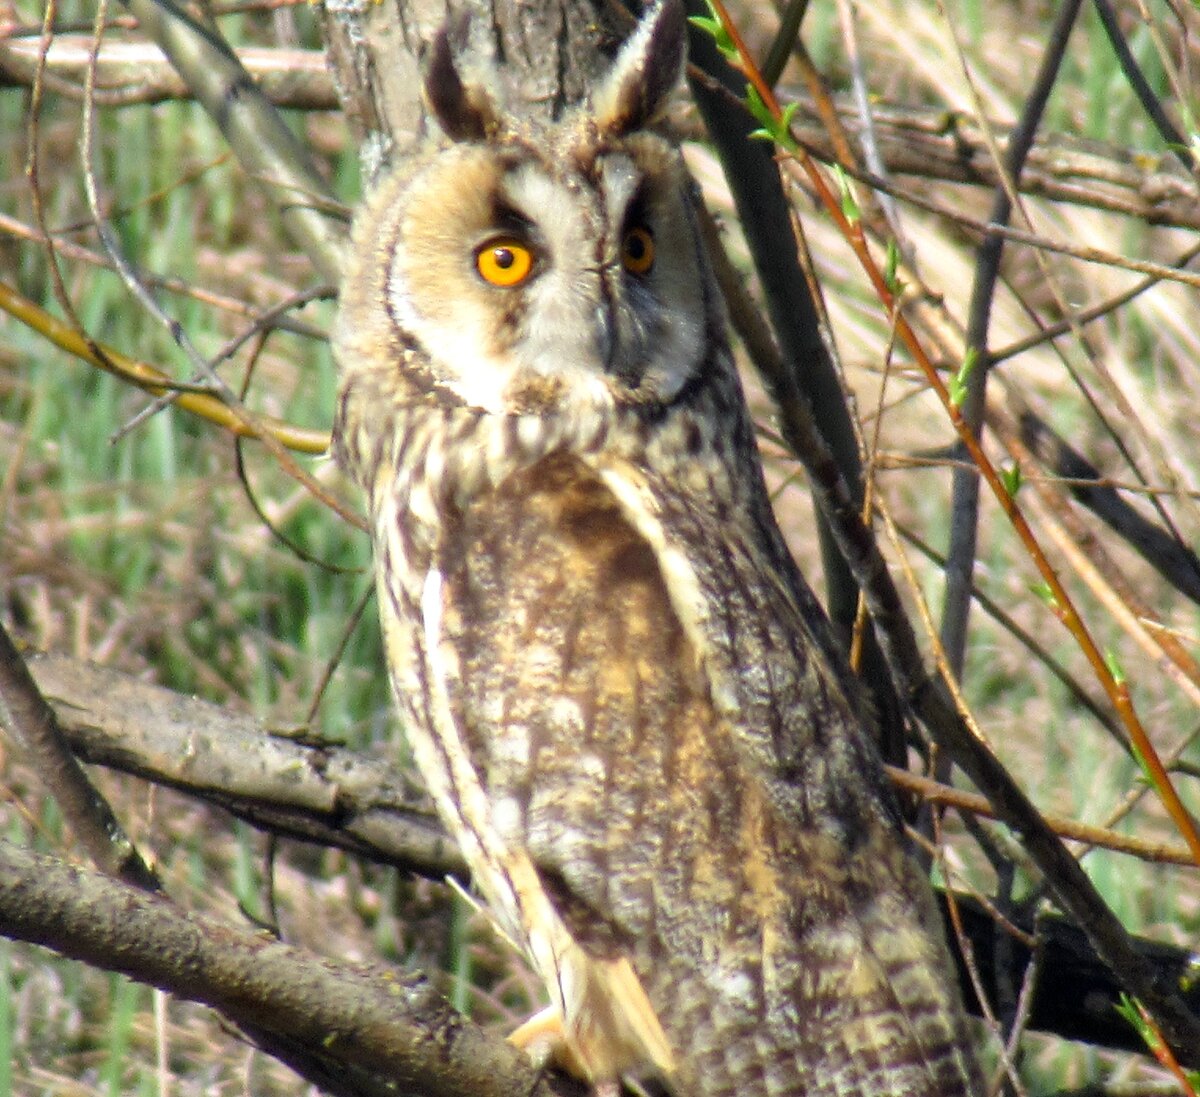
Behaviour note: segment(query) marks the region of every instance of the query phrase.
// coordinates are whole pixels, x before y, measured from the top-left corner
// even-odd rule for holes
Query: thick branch
[[[158,46],[148,41],[102,42],[96,60],[96,99],[101,106],[124,106],[193,98],[193,93]],[[305,110],[336,110],[337,100],[322,50],[249,47],[236,50],[236,56],[262,94],[275,106]],[[55,81],[53,91],[83,96],[83,82],[92,46],[90,35],[61,35],[51,43],[45,59],[47,79]],[[0,41],[0,86],[31,87],[41,43],[33,37]]]
[[[341,747],[275,736],[255,720],[113,671],[55,654],[30,659],[32,673],[55,707],[73,746],[85,759],[168,786],[223,807],[271,833],[343,848],[380,863],[391,864],[437,880],[449,874],[467,878],[459,853],[444,834],[424,798],[385,762],[359,757]],[[1042,975],[1033,1005],[1032,1027],[1108,1047],[1138,1050],[1137,1034],[1108,1009],[1124,989],[1090,948],[1085,936],[1059,919],[1048,921]],[[996,948],[998,929],[992,914],[961,896],[957,902],[986,987],[996,981],[1002,966],[1010,983],[1018,983],[1029,950]],[[1182,985],[1180,977],[1197,961],[1191,952],[1139,938],[1134,945],[1163,985]],[[1200,1006],[1199,986],[1185,995],[1189,1006]],[[973,993],[964,972],[962,983],[968,1001]]]
[[[221,130],[245,170],[268,186],[289,236],[303,248],[323,278],[333,283],[339,278],[341,230],[320,207],[328,196],[328,188],[314,167],[307,151],[255,84],[235,54],[212,27],[203,26],[170,0],[121,0],[141,26],[171,60],[174,67]]]
[[[442,829],[424,792],[395,768],[322,742],[274,734],[258,720],[108,670],[62,656],[44,655],[30,660],[30,669],[43,693],[54,705],[76,751],[85,759],[176,789],[226,809],[257,826],[277,834],[341,848],[436,879],[455,873],[465,880],[465,868],[458,851]]]
[[[159,883],[123,830],[110,806],[92,785],[70,748],[54,711],[41,694],[6,629],[0,624],[0,718],[23,748],[31,765],[40,775],[81,845],[98,865],[143,888],[156,890]]]
[[[438,1097],[580,1096],[582,1088],[543,1073],[521,1052],[456,1014],[423,977],[390,970],[337,964],[268,937],[180,910],[167,900],[0,841],[0,931],[6,936],[46,946],[61,954],[166,990],[178,997],[210,1005],[235,1024],[284,1038],[284,1042],[329,1059],[330,1069],[380,1075],[407,1091]]]
[[[1169,583],[1194,602],[1200,603],[1200,560],[1192,547],[1182,542],[1134,508],[1105,478],[1099,470],[1010,389],[1006,396],[1012,415],[997,408],[990,414],[999,427],[1020,439],[1049,471],[1067,481],[1067,489],[1073,498],[1086,507],[1141,556]]]
[[[621,40],[609,5],[602,0],[542,0],[538,3],[491,3],[486,0],[382,0],[376,3],[354,2],[321,5],[326,46],[340,101],[361,143],[364,166],[369,177],[410,149],[424,134],[424,113],[419,94],[421,50],[451,14],[463,16],[469,56],[502,61],[489,78],[501,82],[512,109],[522,115],[553,117],[581,99],[606,65],[605,58]]]
[[[1139,151],[1059,133],[1048,134],[1033,143],[1017,184],[1018,193],[1119,212],[1150,224],[1200,227],[1200,184],[1167,155],[1149,158]],[[971,117],[962,113],[911,108],[898,104],[885,104],[874,107],[875,130],[883,160],[890,174],[994,187],[1000,182],[995,164],[983,138],[983,127]],[[794,119],[793,130],[800,142],[818,158],[829,161],[836,158],[828,132],[803,108]],[[847,106],[839,105],[839,114],[847,130],[854,135],[861,125]],[[991,125],[998,141],[1004,146],[1010,134],[1005,126]]]

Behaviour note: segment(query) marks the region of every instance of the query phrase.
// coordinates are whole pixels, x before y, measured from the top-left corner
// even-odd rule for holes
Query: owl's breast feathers
[[[469,499],[446,484],[445,466],[438,488],[396,459],[373,494],[382,614],[395,686],[415,755],[500,925],[526,951],[562,1010],[577,1052],[597,1079],[641,1071],[666,1075],[680,1095],[785,1094],[967,1094],[977,1090],[969,1042],[927,884],[902,843],[873,748],[806,616],[807,589],[787,569],[756,464],[735,475],[699,475],[714,445],[712,437],[665,483],[656,458],[633,462],[602,444],[555,449],[496,478],[474,472]]]

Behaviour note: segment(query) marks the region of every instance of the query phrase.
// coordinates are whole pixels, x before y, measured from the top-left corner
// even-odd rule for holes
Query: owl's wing
[[[667,596],[695,651],[703,652],[704,675],[713,703],[736,739],[740,760],[767,782],[781,805],[791,801],[797,823],[803,827],[823,814],[822,806],[794,799],[796,795],[835,788],[848,798],[836,810],[896,828],[900,824],[860,707],[851,697],[852,684],[840,669],[845,658],[835,650],[822,609],[796,567],[778,530],[757,465],[728,461],[704,491],[683,491],[662,476],[619,459],[602,463],[597,472],[620,505],[622,515],[650,547],[661,569]]]
[[[712,702],[744,780],[770,803],[770,816],[785,831],[746,843],[744,855],[766,844],[784,908],[764,918],[760,956],[768,1030],[779,1016],[790,1017],[792,1045],[815,1071],[795,1093],[977,1093],[982,1091],[941,926],[926,876],[909,851],[864,712],[849,695],[853,687],[818,603],[798,572],[777,527],[759,468],[755,462],[721,459],[701,491],[677,467],[672,481],[647,466],[608,459],[598,470],[630,523],[652,547],[661,567],[668,596],[702,662]],[[754,445],[746,423],[744,445]]]
[[[710,696],[744,779],[765,796],[787,835],[773,838],[778,887],[789,896],[783,918],[766,918],[761,952],[768,1017],[800,1011],[799,1029],[833,1042],[803,1051],[820,1069],[799,1093],[973,1093],[982,1092],[940,923],[925,874],[912,856],[863,709],[849,696],[853,687],[818,603],[795,566],[777,526],[757,463],[720,459],[704,490],[679,490],[684,477],[676,468],[675,478],[617,459],[600,464],[600,476],[660,562],[670,602],[702,659]]]
[[[893,818],[872,789],[876,768],[862,739],[836,722],[852,719],[806,634],[790,635],[787,587],[772,588],[749,570],[762,568],[736,528],[696,530],[695,537],[722,543],[723,559],[707,559],[685,530],[667,537],[661,505],[633,470],[604,471],[565,457],[549,459],[511,478],[443,527],[434,630],[448,663],[434,669],[444,692],[441,723],[455,728],[488,816],[485,828],[537,885],[516,899],[527,947],[553,987],[555,957],[575,948],[596,969],[625,962],[650,1005],[671,1052],[687,1065],[680,1092],[758,1092],[768,1072],[778,1071],[780,1093],[965,1093],[962,1078],[939,1066],[953,1040],[953,992],[921,918],[928,904],[896,840]],[[914,1021],[893,988],[893,975],[919,988]],[[566,994],[567,1027],[581,1024]],[[614,998],[607,1014],[622,1015],[627,1004]]]

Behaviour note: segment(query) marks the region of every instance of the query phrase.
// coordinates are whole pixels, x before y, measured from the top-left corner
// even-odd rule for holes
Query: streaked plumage
[[[658,1075],[681,1096],[979,1093],[976,1068],[927,883],[907,850],[867,729],[816,602],[797,572],[773,519],[716,292],[697,234],[688,181],[676,149],[646,128],[677,81],[682,58],[682,14],[675,0],[665,0],[627,46],[591,105],[544,129],[507,125],[485,90],[461,83],[444,37],[434,48],[427,96],[449,138],[382,183],[358,218],[336,345],[344,379],[336,432],[338,458],[366,490],[374,533],[380,612],[396,696],[416,760],[493,916],[544,979],[574,1055],[593,1080]]]

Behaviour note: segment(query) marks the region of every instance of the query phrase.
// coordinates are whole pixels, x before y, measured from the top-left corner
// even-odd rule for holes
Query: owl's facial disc
[[[414,184],[402,219],[388,289],[394,320],[429,354],[437,383],[470,405],[498,413],[552,413],[560,407],[669,403],[699,370],[705,351],[704,289],[691,213],[682,197],[677,156],[659,139],[640,135],[589,159],[566,156],[562,165],[477,146],[459,146],[433,165],[428,185]]]

